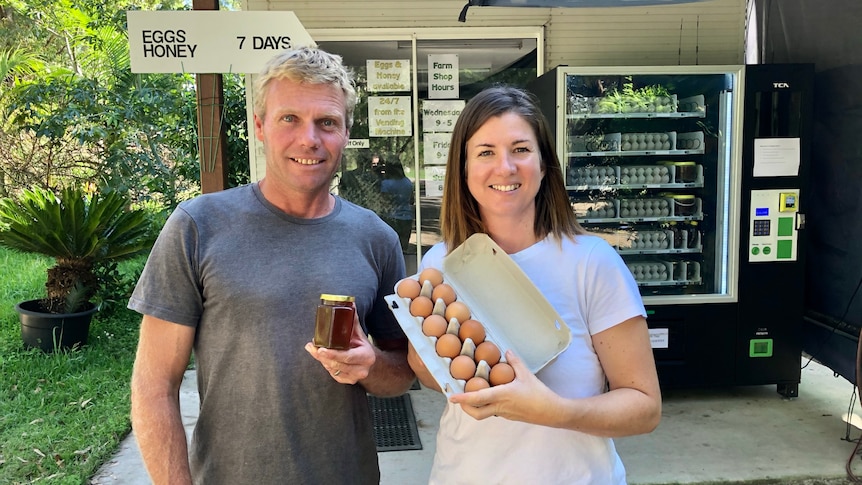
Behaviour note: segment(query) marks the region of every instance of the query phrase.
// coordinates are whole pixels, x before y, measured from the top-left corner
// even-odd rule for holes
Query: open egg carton
[[[677,139],[677,134],[674,130],[669,132],[647,133],[621,133],[621,151],[647,151],[651,152],[658,151],[672,151],[676,145]]]
[[[494,343],[505,360],[505,352],[510,349],[519,356],[530,371],[536,373],[549,363],[569,346],[571,339],[571,331],[551,305],[510,257],[485,234],[475,234],[444,258],[442,264],[443,281],[454,289],[458,301],[469,307],[470,318],[484,325],[487,341]],[[466,380],[454,378],[449,371],[452,359],[438,355],[436,348],[437,338],[427,336],[422,330],[423,317],[415,316],[410,312],[411,298],[399,297],[397,293],[385,297],[389,307],[427,369],[447,396],[464,391]],[[434,302],[434,312],[446,312],[443,299]],[[454,331],[450,320],[447,333]],[[407,277],[418,280],[419,274]],[[427,291],[427,284],[422,291]]]

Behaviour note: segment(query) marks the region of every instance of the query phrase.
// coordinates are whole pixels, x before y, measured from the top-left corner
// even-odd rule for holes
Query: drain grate
[[[374,430],[374,436],[378,452],[422,449],[411,401],[409,393],[401,396],[385,398],[368,395],[367,397],[372,415]]]

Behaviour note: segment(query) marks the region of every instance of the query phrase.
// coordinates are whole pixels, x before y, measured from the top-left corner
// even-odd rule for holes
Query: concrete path
[[[845,465],[855,446],[854,440],[859,439],[862,426],[862,412],[855,405],[852,414],[847,414],[856,389],[854,385],[816,362],[812,362],[803,369],[798,398],[786,399],[777,394],[774,385],[710,390],[666,391],[663,397],[663,420],[656,431],[648,435],[617,439],[616,444],[628,471],[629,485],[732,483],[836,485],[850,483],[846,478]],[[443,403],[442,395],[426,389],[409,391],[423,449],[379,453],[383,485],[426,484],[434,452],[434,437]],[[90,484],[150,485],[133,434],[125,439],[117,453],[92,480]],[[188,433],[194,425],[198,404],[195,372],[188,371],[181,392],[183,416]],[[862,465],[856,457],[854,471],[862,476]]]

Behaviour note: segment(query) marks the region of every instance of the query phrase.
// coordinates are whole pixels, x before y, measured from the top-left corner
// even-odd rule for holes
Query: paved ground
[[[803,369],[798,398],[786,399],[777,394],[774,386],[756,386],[709,390],[667,391],[663,397],[663,419],[657,430],[648,435],[617,439],[616,444],[626,466],[630,485],[715,485],[719,484],[776,485],[843,485],[853,483],[847,479],[845,466],[862,429],[862,411],[855,409],[848,413],[855,386],[819,364],[813,362]],[[426,389],[409,391],[423,449],[379,453],[383,485],[409,485],[426,483],[434,451],[434,438],[443,400],[442,396]],[[116,456],[102,468],[91,484],[149,485],[132,433],[122,444]],[[196,419],[198,402],[195,374],[190,371],[182,388],[182,408],[187,429],[191,429]],[[857,456],[853,468],[856,475],[862,475],[862,464]]]

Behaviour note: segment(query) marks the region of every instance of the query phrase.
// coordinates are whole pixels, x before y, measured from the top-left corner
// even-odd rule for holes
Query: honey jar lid
[[[354,296],[339,295],[331,294],[321,294],[320,299],[327,301],[350,302],[356,301]]]

